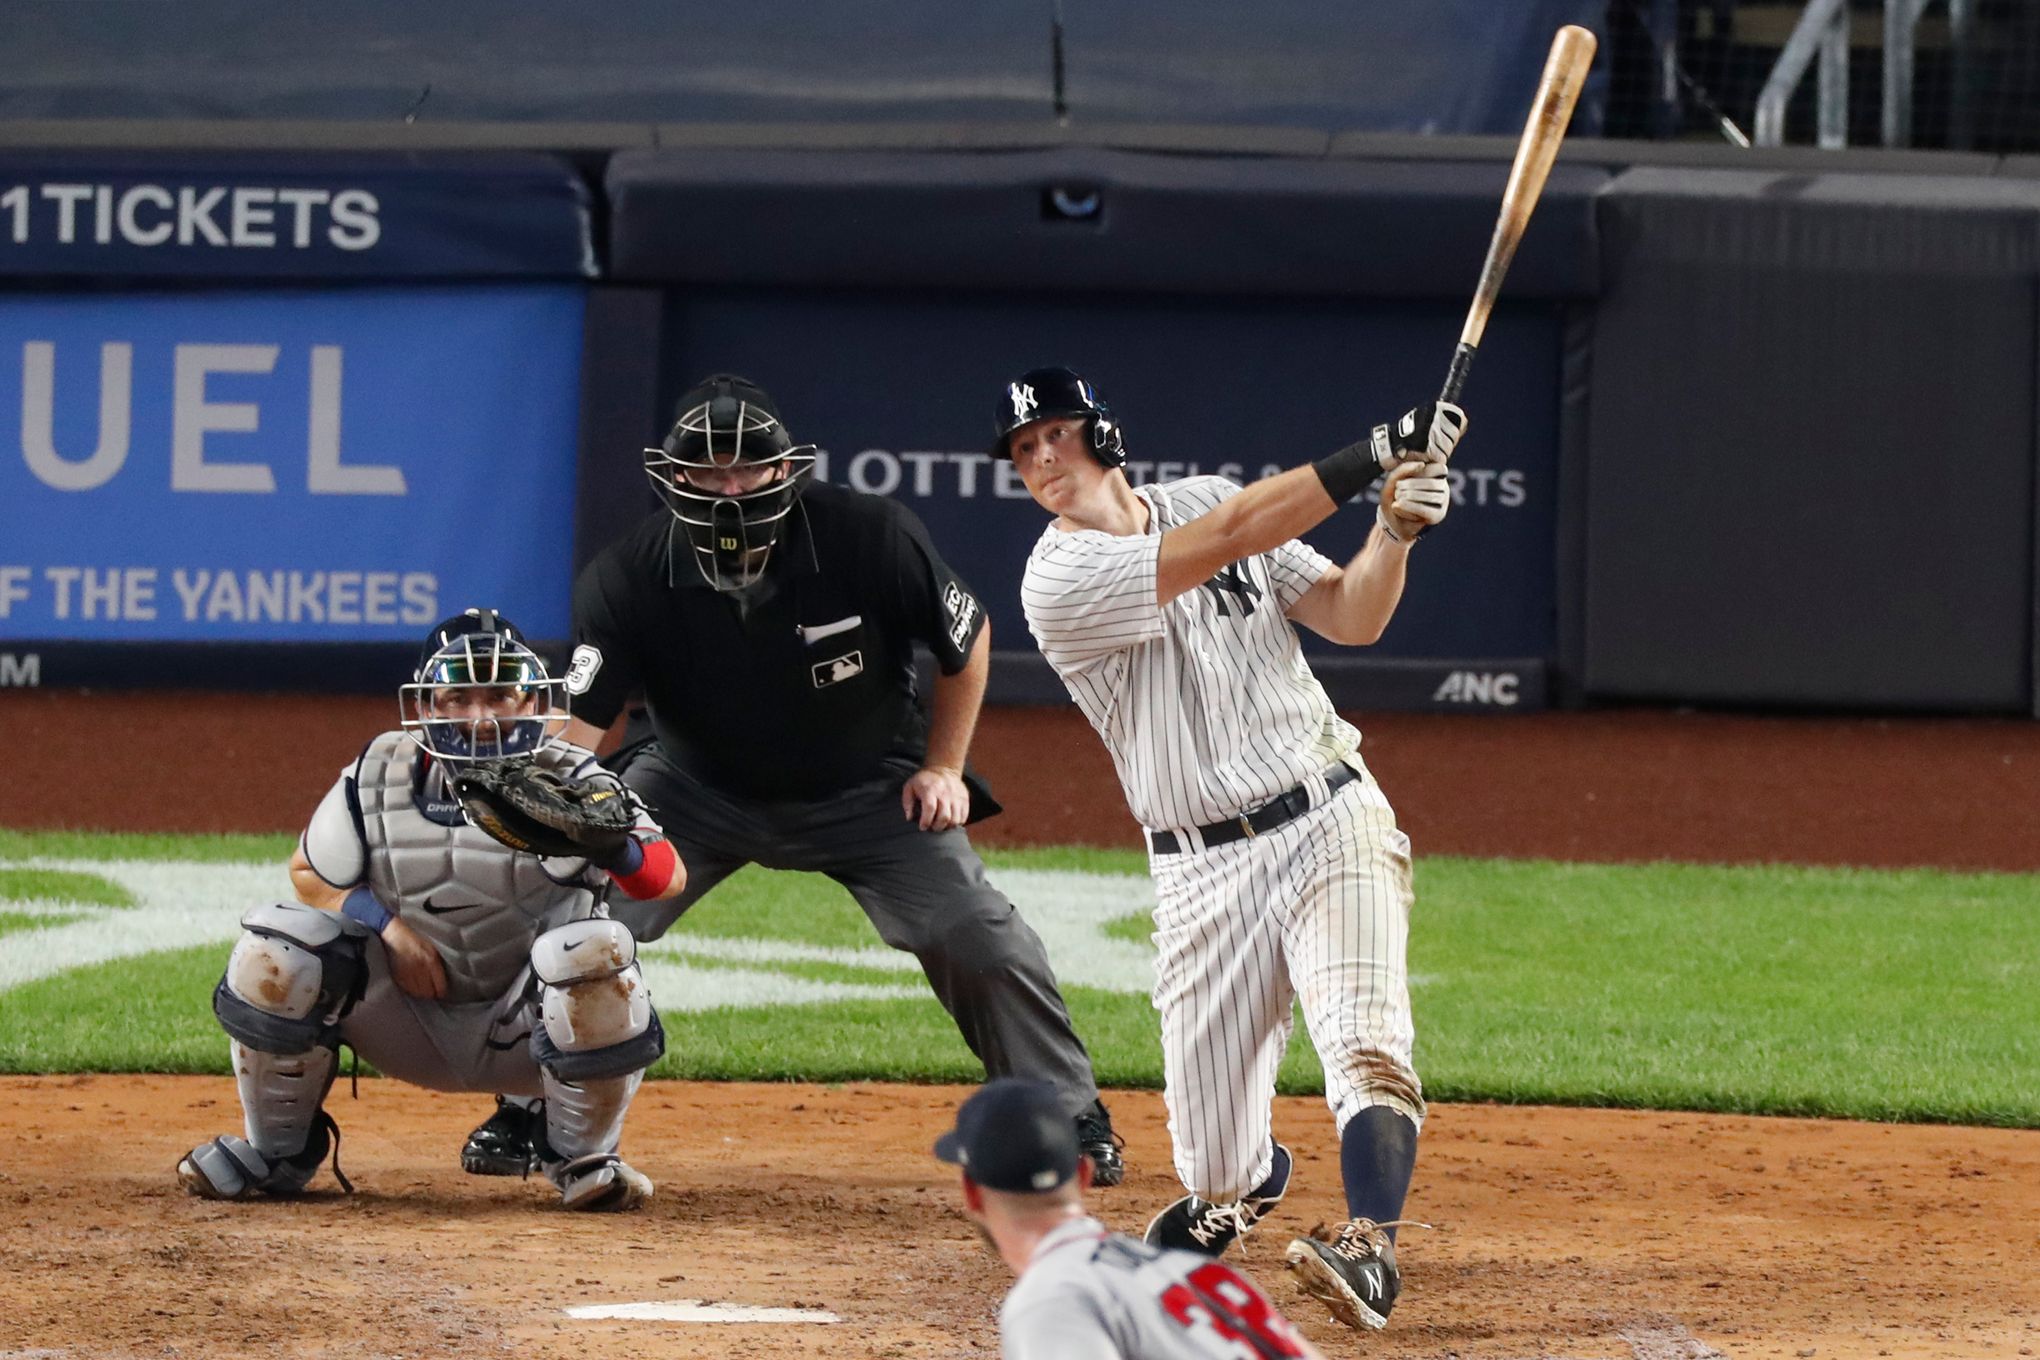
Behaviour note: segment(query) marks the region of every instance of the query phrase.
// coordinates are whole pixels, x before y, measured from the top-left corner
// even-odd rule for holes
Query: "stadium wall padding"
[[[343,6],[261,4],[243,0],[92,0],[10,0],[0,59],[0,119],[208,118],[443,122],[563,120],[637,122],[1050,120],[1236,123],[1434,133],[1513,133],[1535,87],[1550,33],[1568,21],[1604,28],[1605,0],[1381,0],[1329,7],[1314,0],[1267,0],[1248,8],[1213,0],[1177,0],[1164,8],[1122,0],[854,0],[758,0],[739,6],[647,0],[568,6],[549,0],[358,0]],[[1605,76],[1586,91],[1581,129],[1598,128]]]
[[[1469,293],[1493,228],[1509,165],[1503,161],[1339,160],[1178,156],[1081,147],[991,154],[636,149],[615,155],[608,169],[611,276],[627,282],[992,289],[1031,292],[1390,298],[1442,298]],[[1507,280],[1507,297],[1552,300],[1592,296],[1598,288],[1593,200],[1610,173],[1597,165],[1556,166]]]
[[[2040,184],[2000,178],[1912,178],[1636,168],[1617,178],[1600,198],[1605,290],[1597,310],[1585,479],[1584,693],[1593,698],[1770,706],[2021,712],[2033,708],[2036,253],[2040,253]]]

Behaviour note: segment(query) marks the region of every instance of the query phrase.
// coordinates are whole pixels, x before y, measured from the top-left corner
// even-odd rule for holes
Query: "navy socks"
[[[1345,1127],[1341,1142],[1341,1169],[1349,1215],[1384,1223],[1400,1218],[1414,1168],[1417,1134],[1415,1123],[1389,1107],[1375,1106],[1362,1109]],[[1392,1239],[1396,1230],[1387,1229]]]

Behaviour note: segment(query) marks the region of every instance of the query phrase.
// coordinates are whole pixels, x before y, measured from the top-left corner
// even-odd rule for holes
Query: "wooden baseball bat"
[[[1513,163],[1486,258],[1442,391],[1441,400],[1457,402],[1505,275],[1547,179],[1585,81],[1597,47],[1596,35],[1582,26],[1562,26],[1554,39]]]

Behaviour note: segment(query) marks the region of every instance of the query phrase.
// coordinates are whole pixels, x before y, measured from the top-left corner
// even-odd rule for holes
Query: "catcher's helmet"
[[[1008,384],[1001,397],[995,422],[996,440],[991,450],[994,457],[1010,458],[1009,440],[1012,432],[1034,421],[1060,417],[1080,417],[1085,420],[1090,450],[1099,463],[1108,468],[1124,467],[1127,457],[1120,429],[1108,406],[1085,379],[1067,367],[1056,366],[1031,370]]]
[[[544,663],[526,643],[516,626],[490,609],[470,609],[437,625],[427,637],[411,681],[399,687],[401,726],[421,749],[443,760],[457,762],[530,756],[554,740],[570,718],[564,680],[551,678]]]
[[[661,500],[686,534],[695,562],[709,584],[720,590],[737,590],[759,579],[815,461],[814,445],[794,445],[768,393],[745,378],[721,373],[702,380],[679,400],[677,421],[660,446],[644,450],[645,468]]]

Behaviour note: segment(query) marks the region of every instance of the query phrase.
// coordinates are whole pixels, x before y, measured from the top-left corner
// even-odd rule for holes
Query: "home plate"
[[[770,1324],[837,1323],[843,1320],[832,1312],[817,1309],[766,1307],[713,1303],[695,1299],[681,1299],[672,1301],[578,1306],[564,1310],[569,1317],[592,1320],[640,1320],[709,1323],[765,1323]]]

